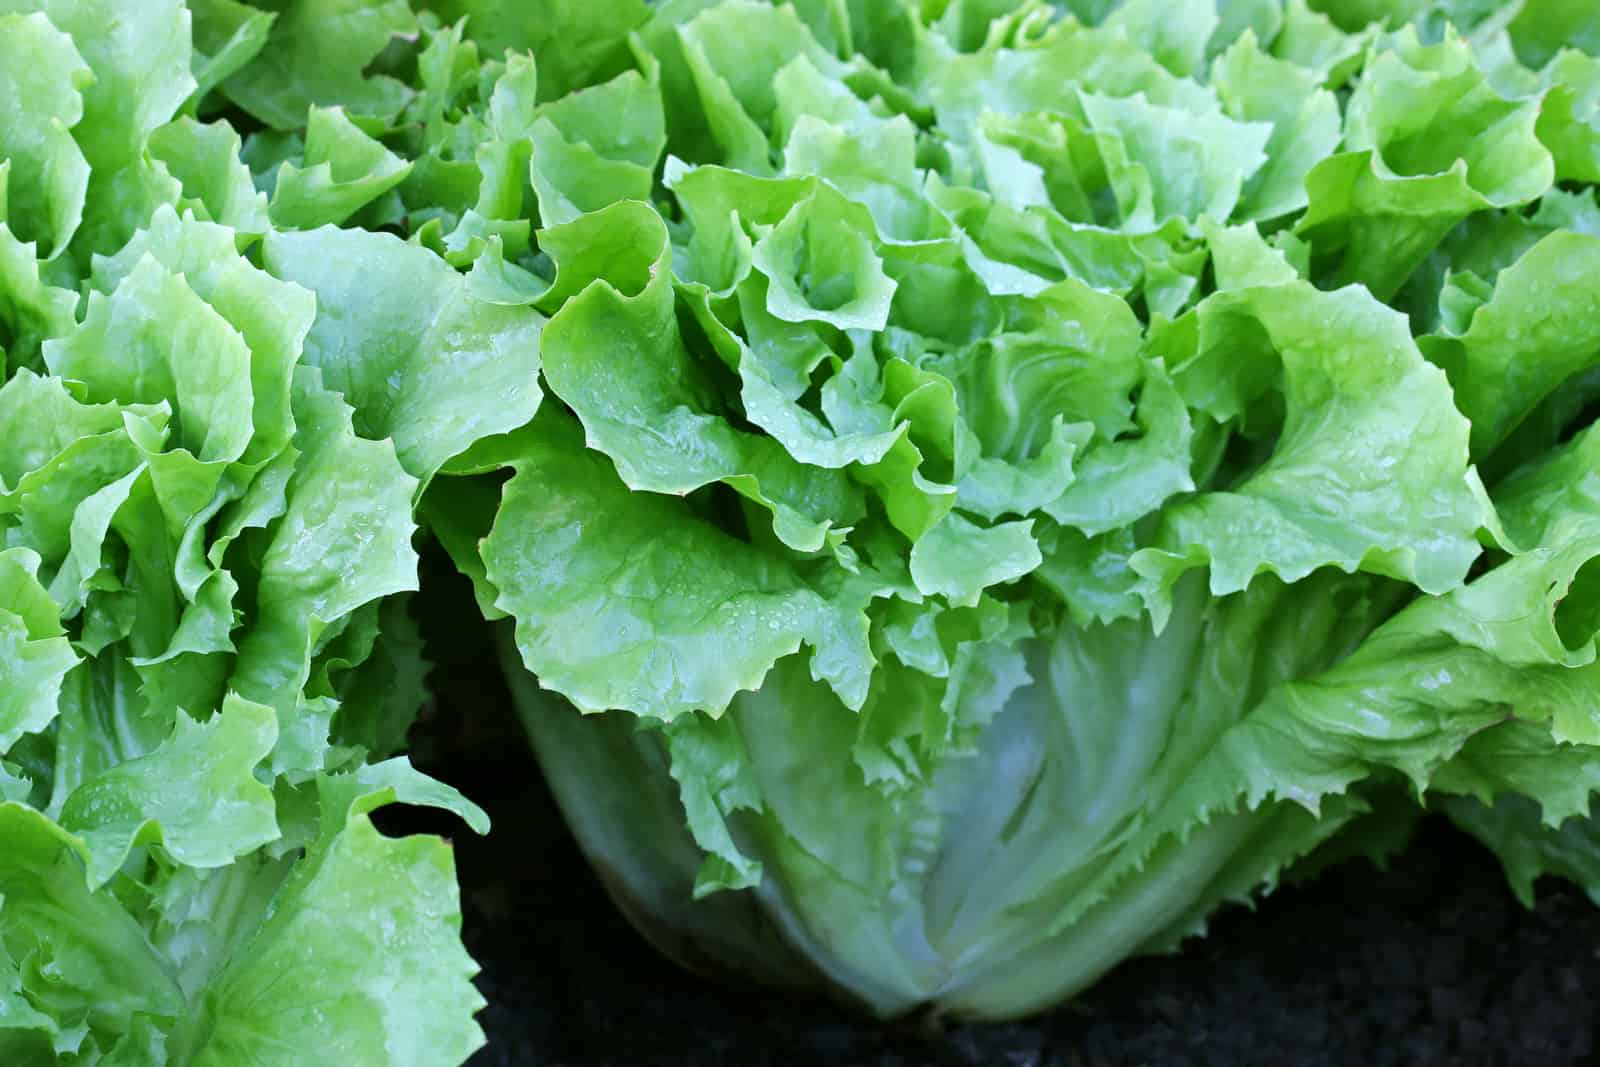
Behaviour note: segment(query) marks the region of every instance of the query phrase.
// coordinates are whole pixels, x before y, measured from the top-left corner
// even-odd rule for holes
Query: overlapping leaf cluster
[[[358,434],[350,405],[307,356],[319,310],[315,294],[261,270],[257,249],[291,188],[330,212],[315,163],[281,175],[273,207],[254,184],[232,126],[195,118],[209,66],[191,50],[191,15],[180,3],[56,0],[8,5],[0,17],[0,557],[0,1060],[8,1064],[166,1064],[458,1062],[480,1042],[449,847],[435,838],[388,839],[367,813],[394,800],[454,808],[485,830],[481,811],[392,755],[423,697],[420,642],[402,596],[417,585],[413,504],[421,484],[384,434]]]
[[[632,68],[573,95],[541,91],[534,68],[513,57],[477,115],[480,187],[416,234],[466,266],[468,294],[545,313],[540,373],[549,395],[530,424],[455,458],[424,498],[424,516],[477,582],[486,612],[513,617],[530,730],[580,832],[649,923],[780,981],[813,969],[882,1013],[930,1001],[974,1015],[1014,1015],[1070,994],[1128,953],[1174,944],[1222,900],[1247,896],[1395,789],[1433,796],[1501,851],[1522,887],[1542,868],[1593,875],[1589,804],[1600,763],[1600,690],[1596,690],[1590,384],[1600,345],[1594,293],[1596,57],[1551,42],[1547,19],[1594,20],[1570,4],[1381,9],[1338,23],[1304,3],[1126,3],[1062,11],[1043,3],[722,3],[664,3],[629,39]],[[501,193],[500,160],[532,163],[520,212]],[[672,806],[671,775],[693,839],[637,812]],[[581,723],[545,690],[586,711],[624,710]],[[453,133],[417,163],[442,168]]]
[[[309,1046],[347,1063],[455,1063],[477,1043],[447,856],[433,840],[382,838],[365,813],[385,800],[474,809],[393,758],[421,696],[420,644],[407,610],[418,524],[445,546],[496,620],[535,746],[577,834],[657,940],[779,982],[822,979],[885,1015],[930,1002],[975,1016],[1017,1015],[1071,994],[1129,953],[1168,947],[1326,842],[1376,849],[1422,797],[1497,848],[1521,893],[1548,870],[1600,889],[1590,798],[1600,782],[1600,440],[1591,424],[1600,364],[1600,16],[1579,0],[1177,0],[689,0],[643,1],[168,0],[1,4],[0,121],[0,756],[0,1051],[58,1063],[288,1063]]]

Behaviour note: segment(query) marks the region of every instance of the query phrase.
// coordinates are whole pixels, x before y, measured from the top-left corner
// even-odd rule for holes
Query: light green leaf
[[[305,345],[304,363],[321,369],[326,386],[343,394],[355,411],[356,431],[375,439],[391,439],[405,469],[424,484],[443,463],[482,437],[509,431],[527,422],[539,407],[539,338],[545,319],[530,309],[487,304],[469,295],[464,278],[431,253],[386,235],[325,227],[311,232],[270,234],[263,256],[269,272],[314,291],[318,301],[318,316]]]
[[[227,123],[202,124],[185,115],[151,133],[149,151],[182,186],[182,195],[176,206],[180,212],[193,214],[197,219],[219,223],[238,231],[242,239],[264,233],[269,227],[266,197],[254,187],[249,171],[240,160],[241,142],[238,134]]]
[[[5,209],[1,211],[20,240],[40,245],[48,259],[59,255],[71,240],[82,217],[90,168],[69,130],[83,118],[84,106],[81,92],[94,78],[68,36],[55,27],[44,13],[18,15],[0,15],[0,99],[8,101],[6,119],[0,126],[0,158],[9,161],[10,170]]]
[[[642,0],[442,0],[430,5],[446,21],[467,17],[468,34],[488,54],[532,52],[541,66],[541,98],[556,99],[620,73],[628,64],[628,35],[647,21],[651,11]]]
[[[1448,373],[1458,408],[1471,420],[1473,454],[1484,457],[1500,444],[1537,405],[1572,376],[1600,361],[1600,300],[1589,281],[1600,264],[1600,237],[1560,230],[1544,238],[1498,275],[1492,295],[1471,317],[1467,330],[1460,337],[1432,336],[1420,340],[1424,354]]]
[[[1194,219],[1204,214],[1223,220],[1233,215],[1246,181],[1267,162],[1266,148],[1275,128],[1266,122],[1239,122],[1219,112],[1192,112],[1186,109],[1160,106],[1139,96],[1114,97],[1085,92],[1080,101],[1090,129],[1095,133],[1121,216],[1122,229],[1144,233],[1173,218]]]
[[[282,890],[268,919],[235,953],[180,1028],[184,1061],[198,1067],[223,1067],[244,1062],[287,1067],[298,1062],[307,1043],[344,1063],[380,1062],[405,1067],[464,1062],[484,1039],[472,1015],[484,1002],[469,980],[477,969],[460,945],[460,913],[454,867],[448,843],[432,837],[387,838],[357,808],[345,821],[343,811],[324,811],[336,830],[325,832]],[[324,792],[325,809],[340,794]]]
[[[540,221],[545,228],[569,222],[579,215],[624,200],[649,201],[655,169],[666,140],[660,88],[632,70],[601,85],[577,92],[539,107],[525,135],[531,139],[531,182],[538,199]]]
[[[325,224],[337,225],[405,180],[412,167],[352,123],[341,108],[312,106],[305,123],[304,157],[299,165],[286,161],[278,169],[272,195],[271,212],[272,222],[283,229],[312,229]]]
[[[291,375],[313,321],[316,305],[313,295],[296,286],[284,283],[255,267],[235,251],[235,235],[225,227],[186,219],[181,221],[171,208],[159,209],[149,225],[115,257],[97,260],[93,283],[99,290],[111,293],[147,254],[183,280],[242,337],[249,350],[248,392],[253,404],[253,432],[242,461],[255,468],[277,457],[289,442],[294,427],[291,412]]]
[[[21,366],[42,369],[39,354],[42,341],[64,335],[75,326],[77,299],[75,292],[48,284],[42,279],[34,245],[20,242],[4,222],[0,222],[0,375]],[[4,188],[4,177],[8,164],[0,161],[0,193]]]
[[[1310,204],[1296,231],[1312,243],[1316,259],[1337,283],[1363,282],[1382,300],[1390,297],[1454,224],[1475,211],[1528,203],[1549,189],[1554,176],[1553,159],[1535,135],[1538,100],[1505,100],[1490,87],[1465,42],[1452,38],[1433,46],[1421,46],[1410,27],[1395,38],[1395,48],[1374,56],[1346,107],[1345,152],[1324,158],[1306,177]]]
[[[1158,621],[1165,616],[1165,599],[1180,574],[1196,565],[1210,564],[1213,595],[1242,590],[1264,569],[1293,582],[1324,566],[1373,572],[1412,582],[1429,593],[1443,593],[1459,585],[1479,551],[1475,533],[1486,520],[1486,501],[1467,465],[1468,422],[1455,411],[1444,375],[1421,358],[1404,319],[1355,287],[1328,293],[1298,283],[1224,291],[1205,300],[1196,312],[1204,339],[1194,360],[1225,358],[1238,364],[1240,348],[1255,347],[1263,360],[1280,359],[1285,412],[1281,434],[1267,461],[1230,490],[1207,492],[1166,509],[1157,545],[1136,554],[1131,565],[1145,578],[1144,593]],[[1203,362],[1174,364],[1180,383],[1191,371],[1204,383]],[[1281,373],[1265,361],[1257,373]]]
[[[15,803],[0,804],[0,835],[8,845],[0,857],[0,937],[12,958],[32,959],[35,963],[22,975],[23,991],[35,1008],[58,1019],[89,1020],[97,1034],[117,1035],[129,1031],[137,1015],[171,1018],[181,1011],[185,1000],[165,961],[154,951],[145,932],[113,894],[91,892],[85,882],[84,845],[34,809]]]
[[[307,739],[289,720],[312,716],[313,754],[327,742],[326,720],[334,709],[302,704],[300,693],[310,675],[312,654],[325,629],[364,604],[390,594],[417,588],[416,556],[412,546],[411,502],[418,489],[417,481],[399,466],[392,443],[362,440],[352,433],[350,409],[334,394],[322,388],[315,369],[301,368],[296,374],[296,448],[303,454],[286,489],[287,509],[274,526],[261,560],[256,596],[258,607],[253,627],[242,640],[232,683],[243,697],[275,707],[280,713],[280,734],[300,743]],[[322,769],[315,766],[292,768],[302,772]]]
[[[1307,206],[1305,179],[1313,168],[1338,147],[1342,137],[1340,112],[1335,95],[1321,87],[1322,80],[1315,72],[1264,53],[1252,32],[1247,32],[1212,63],[1211,78],[1227,115],[1241,122],[1270,122],[1273,130],[1265,146],[1266,161],[1245,183],[1236,213],[1240,217],[1259,220],[1278,218]]]
[[[174,440],[198,463],[194,473],[211,468],[213,486],[222,466],[242,458],[252,435],[251,352],[243,337],[190,287],[181,275],[168,271],[155,258],[141,259],[110,295],[91,293],[84,322],[70,337],[46,343],[44,356],[53,373],[83,382],[90,401],[129,404],[172,403]]]
[[[151,754],[124,762],[78,786],[67,798],[60,817],[62,826],[82,838],[89,851],[89,885],[97,889],[114,875],[136,845],[159,844],[178,862],[191,867],[219,867],[279,837],[272,791],[254,778],[255,766],[271,752],[278,730],[272,709],[230,695],[216,715],[204,723],[180,712],[173,735]]]
[[[603,458],[583,450],[576,427],[551,413],[517,436],[516,474],[506,487],[500,512],[482,548],[488,579],[500,593],[497,606],[517,618],[517,647],[541,681],[584,709],[622,708],[665,720],[694,709],[719,714],[737,690],[757,687],[774,662],[809,643],[814,650],[811,670],[831,683],[847,703],[860,704],[870,666],[864,616],[846,606],[832,604],[806,585],[786,560],[729,537],[672,499],[626,490]]]
[[[1137,411],[1139,436],[1119,438],[1090,449],[1079,462],[1073,481],[1057,499],[1044,503],[1043,510],[1058,522],[1092,536],[1124,527],[1154,511],[1173,496],[1196,488],[1191,472],[1193,437],[1191,418],[1165,370],[1157,363],[1147,364]]]
[[[24,547],[0,550],[0,650],[0,745],[0,753],[8,750],[22,735],[44,729],[56,716],[63,679],[78,661],[58,621],[56,605],[38,580],[39,556]]]
[[[719,891],[750,888],[761,883],[762,865],[742,854],[724,819],[739,810],[761,811],[761,802],[745,758],[737,727],[731,718],[712,719],[703,715],[686,715],[674,721],[665,733],[672,777],[677,783],[688,826],[697,844],[707,855],[695,877],[694,896],[698,899]]]
[[[364,70],[396,35],[417,33],[418,23],[406,0],[289,0],[277,7],[265,47],[248,63],[221,83],[221,90],[231,101],[274,129],[290,130],[304,126],[311,106],[343,107],[350,112],[385,124],[399,114],[412,93],[403,83],[385,75],[365,76]]]
[[[923,594],[944,596],[955,606],[975,606],[981,592],[990,586],[1012,581],[1029,573],[1040,564],[1042,558],[1032,535],[1032,523],[1028,521],[1001,523],[991,527],[981,527],[952,512],[916,542],[910,553],[911,575]]]
[[[195,98],[201,100],[222,82],[249,63],[267,44],[276,13],[258,9],[240,0],[191,0],[189,5],[193,19],[194,55]]]
[[[862,506],[844,474],[807,469],[790,458],[775,440],[739,431],[721,415],[713,384],[691,358],[677,327],[666,230],[656,215],[642,204],[622,203],[568,225],[572,232],[556,234],[557,286],[570,283],[575,266],[562,249],[593,258],[594,243],[578,239],[581,232],[615,230],[639,235],[630,252],[637,260],[601,264],[607,274],[566,302],[544,331],[543,368],[552,390],[572,407],[584,425],[587,445],[613,458],[624,483],[633,489],[681,495],[718,480],[772,511],[775,533],[788,545],[805,553],[819,550],[831,525],[848,525],[862,514]],[[642,289],[632,288],[648,276]]]

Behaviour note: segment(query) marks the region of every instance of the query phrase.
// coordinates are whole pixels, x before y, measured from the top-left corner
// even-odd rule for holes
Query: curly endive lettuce
[[[1546,870],[1596,884],[1600,495],[1593,490],[1600,315],[1587,285],[1598,255],[1595,10],[1580,2],[1015,0],[457,2],[0,0],[0,59],[10,106],[0,130],[0,869],[0,1050],[21,1062],[160,1064],[460,1062],[479,1042],[448,854],[436,840],[383,838],[367,814],[387,801],[477,810],[392,756],[421,697],[416,633],[403,599],[416,582],[413,512],[475,582],[548,777],[589,855],[634,919],[674,955],[788,984],[822,983],[887,1016],[927,1005],[976,1017],[1016,1016],[1072,994],[1129,954],[1169,948],[1404,787],[1497,848],[1522,894]]]
[[[454,97],[417,168],[466,167],[453,136],[478,131],[477,189],[414,234],[466,269],[469,298],[543,314],[537,415],[445,462],[422,497],[422,518],[476,583],[547,776],[592,860],[635,922],[675,956],[787,984],[820,982],[887,1016],[928,1004],[972,1017],[1017,1016],[1075,993],[1127,955],[1173,947],[1224,901],[1248,899],[1402,783],[1499,849],[1523,893],[1542,869],[1596,883],[1589,803],[1598,763],[1593,436],[1584,429],[1600,350],[1600,312],[1586,287],[1599,215],[1584,181],[1592,56],[1549,50],[1526,4],[1486,21],[1471,5],[1378,5],[1358,19],[1305,2],[1108,4],[858,2],[783,5],[726,0],[662,4],[630,39],[632,70],[597,63],[588,89],[563,97],[513,52]],[[281,237],[274,270],[311,285],[319,237]],[[526,252],[504,191],[504,159],[528,160]],[[621,162],[661,169],[648,197],[617,182]],[[425,46],[460,55],[474,37],[471,18]],[[344,352],[386,345],[372,326],[344,337]]]
[[[482,1042],[449,845],[435,838],[388,838],[372,825],[371,811],[392,802],[447,807],[485,831],[483,812],[393,755],[424,696],[405,596],[418,584],[412,511],[421,484],[384,430],[354,424],[335,369],[312,360],[319,304],[311,291],[265,273],[253,247],[272,224],[231,127],[180,114],[195,92],[190,12],[178,3],[111,5],[63,0],[1,11],[0,191],[0,875],[0,1061],[21,1064],[201,1065],[338,1063],[430,1065],[461,1062]],[[322,138],[354,136],[315,114],[305,168],[279,176],[286,224],[332,209],[345,174],[317,159]]]
[[[118,256],[97,261],[82,320],[40,346],[45,375],[22,368],[0,387],[0,421],[7,444],[0,481],[0,631],[10,652],[0,670],[4,848],[0,853],[0,982],[11,1005],[5,1028],[20,1063],[303,1063],[294,1045],[308,1039],[354,1063],[458,1062],[478,1043],[471,962],[461,948],[453,868],[443,842],[379,836],[366,813],[393,800],[454,808],[483,830],[482,812],[398,759],[367,765],[371,737],[393,737],[421,697],[389,705],[378,722],[358,679],[376,640],[380,603],[417,585],[411,505],[417,486],[388,443],[355,436],[348,406],[300,359],[317,310],[311,293],[266,275],[238,254],[234,231],[160,211]]]

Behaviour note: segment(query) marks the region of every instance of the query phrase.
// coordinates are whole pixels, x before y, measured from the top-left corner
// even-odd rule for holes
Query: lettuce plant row
[[[1495,851],[1524,901],[1543,874],[1574,878],[1600,900],[1600,428],[1600,9],[1585,0],[438,0],[0,0],[0,1063],[115,1067],[462,1063],[482,1042],[450,851],[437,837],[385,837],[369,816],[386,803],[438,805],[485,833],[484,813],[402,755],[429,669],[413,611],[419,544],[434,541],[470,580],[546,777],[585,850],[631,918],[668,952],[742,980],[824,989],[871,1013],[1013,1018],[1070,998],[1128,955],[1175,948],[1225,902],[1251,900],[1299,864],[1399,848],[1419,809],[1440,810]]]

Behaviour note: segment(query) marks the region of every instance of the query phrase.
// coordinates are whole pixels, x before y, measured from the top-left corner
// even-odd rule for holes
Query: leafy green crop
[[[447,845],[379,834],[367,816],[383,803],[440,805],[487,829],[480,810],[397,755],[426,690],[411,608],[418,534],[436,539],[475,584],[544,769],[583,844],[659,940],[771,982],[822,981],[884,1016],[928,1004],[977,1018],[1019,1015],[1073,994],[1129,954],[1169,948],[1318,848],[1387,848],[1415,800],[1438,807],[1497,851],[1525,899],[1542,872],[1578,879],[1600,900],[1600,563],[1600,204],[1600,10],[1580,0],[1072,0],[605,0],[190,0],[0,0],[0,1062],[69,1066],[460,1063],[481,1041]]]
[[[424,696],[405,595],[417,585],[413,505],[420,486],[387,436],[359,433],[334,366],[317,366],[317,296],[260,268],[259,237],[273,226],[229,125],[197,121],[190,13],[178,4],[62,3],[0,16],[0,80],[12,81],[0,119],[0,356],[0,834],[0,1059],[9,1064],[292,1064],[324,1056],[341,1063],[430,1064],[461,1061],[480,1041],[449,848],[438,839],[388,839],[374,829],[368,813],[392,801],[448,807],[487,830],[477,808],[392,755]]]
[[[1174,946],[1223,901],[1247,898],[1346,827],[1371,836],[1402,786],[1498,846],[1524,893],[1541,868],[1594,880],[1589,805],[1600,767],[1594,568],[1600,517],[1589,489],[1597,207],[1586,174],[1596,58],[1572,49],[1541,56],[1525,10],[1385,9],[1340,25],[1301,3],[1128,3],[1066,14],[1038,3],[722,3],[664,4],[631,40],[636,70],[534,108],[527,138],[537,250],[519,259],[491,237],[468,271],[469,290],[549,314],[540,345],[546,399],[531,423],[454,458],[423,497],[423,515],[504,624],[505,652],[540,759],[588,849],[657,934],[778,983],[821,978],[882,1015],[930,1003],[968,1016],[1015,1016],[1071,995],[1128,954]],[[623,183],[616,129],[662,159],[650,196]]]

